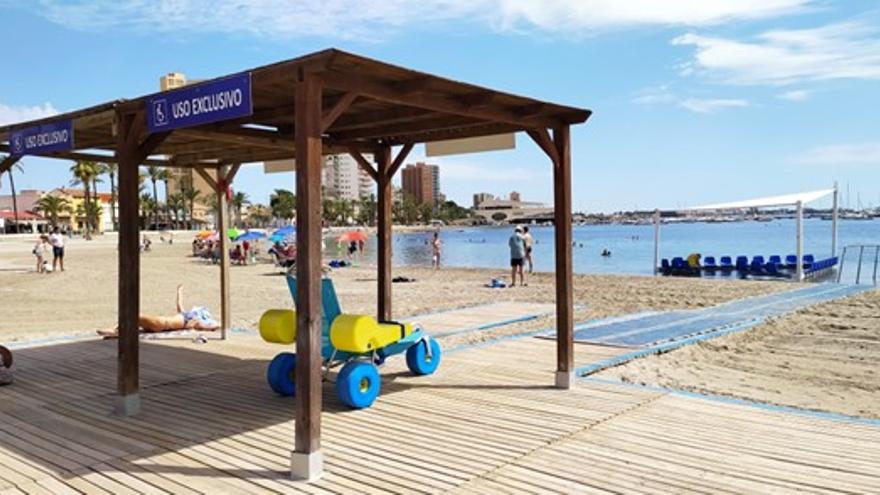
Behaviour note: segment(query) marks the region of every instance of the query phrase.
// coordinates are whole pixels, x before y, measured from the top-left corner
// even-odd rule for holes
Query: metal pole
[[[846,257],[846,255],[847,247],[844,247],[840,258],[840,265],[838,268],[837,284],[841,282],[844,264]]]
[[[659,272],[660,256],[660,212],[658,208],[654,213],[653,217],[654,229],[654,266],[653,271],[656,276]]]
[[[832,233],[831,256],[833,257],[837,255],[838,229],[838,215],[839,193],[837,182],[835,180],[834,187],[832,213]]]
[[[873,285],[877,285],[878,262],[879,260],[880,262],[880,246],[876,246],[875,249],[874,272],[873,270]]]
[[[796,236],[797,246],[796,255],[797,259],[796,280],[800,282],[804,280],[803,253],[803,201],[797,201],[797,226],[796,228],[797,232]]]
[[[860,276],[862,268],[863,257],[865,245],[861,245],[860,248],[858,263],[856,279],[856,284],[857,286],[860,282]]]

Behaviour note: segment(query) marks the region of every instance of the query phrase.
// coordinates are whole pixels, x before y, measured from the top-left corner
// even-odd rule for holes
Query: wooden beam
[[[393,136],[408,135],[421,132],[463,128],[468,126],[483,125],[488,122],[459,116],[439,115],[433,118],[385,125],[380,125],[348,131],[334,132],[329,134],[333,141],[344,141],[365,138],[385,138]]]
[[[53,152],[40,155],[32,155],[47,158],[53,158],[69,160],[93,161],[103,163],[117,163],[119,159],[114,155],[107,155],[83,152],[75,151],[67,151],[65,152]],[[145,159],[140,163],[144,165],[170,166],[169,162],[165,160],[155,159]],[[9,152],[10,150],[8,145],[0,144],[0,152]]]
[[[225,175],[224,179],[227,185],[231,185],[233,182],[241,166],[241,163],[236,163],[231,165],[231,166]]]
[[[387,171],[388,176],[387,177],[389,181],[391,180],[402,165],[408,155],[414,147],[414,143],[406,143],[398,153],[394,160],[391,164]]]
[[[439,131],[429,131],[401,136],[393,136],[384,140],[389,144],[396,145],[400,145],[408,143],[423,143],[448,140],[502,134],[516,132],[523,130],[522,126],[500,123],[485,123],[464,127]],[[333,143],[340,145],[344,143]]]
[[[295,449],[292,456],[292,473],[294,477],[311,479],[320,474],[320,465],[322,390],[322,305],[321,294],[322,274],[321,245],[322,231],[321,198],[322,146],[322,88],[319,80],[307,73],[302,74],[295,91],[296,190],[297,210],[297,292],[296,311],[297,325],[295,382],[296,390]]]
[[[358,150],[353,147],[349,147],[349,154],[353,157],[360,167],[363,170],[376,182],[378,182],[378,173],[369,163]]]
[[[352,92],[347,92],[337,101],[333,108],[324,114],[322,118],[322,133],[326,132],[330,127],[354,102],[357,98],[359,94]]]
[[[533,141],[547,154],[554,166],[559,165],[559,155],[552,138],[546,128],[541,128],[537,129],[530,129],[526,131]]]
[[[204,167],[203,166],[194,167],[194,169],[200,176],[209,186],[214,192],[219,191],[218,182],[213,179],[207,172]]]
[[[4,158],[0,164],[0,177],[4,173],[8,171],[13,166],[21,159],[21,156],[15,156],[9,155]]]
[[[282,137],[277,133],[255,129],[239,128],[234,130],[226,129],[210,129],[194,128],[177,131],[181,136],[214,142],[217,142],[272,149],[277,149],[290,150],[294,145],[294,140]]]
[[[342,116],[336,121],[332,127],[333,132],[341,132],[383,125],[387,125],[405,122],[413,122],[427,118],[431,118],[441,116],[439,113],[418,108],[406,107],[393,107],[379,112],[372,110],[365,110],[361,112],[355,113],[350,112]]]
[[[573,325],[572,232],[571,163],[570,132],[568,125],[554,129],[553,138],[558,160],[553,168],[554,192],[554,220],[555,242],[557,351],[557,363],[556,386],[562,388],[570,388],[573,380],[574,360]]]
[[[520,116],[517,108],[508,108],[497,105],[490,108],[473,108],[453,96],[433,95],[422,93],[405,93],[395,90],[394,83],[389,83],[376,78],[349,73],[342,73],[334,71],[328,71],[320,75],[326,86],[345,91],[355,91],[367,97],[396,104],[412,106],[439,112],[460,115],[493,122],[501,122],[519,125],[525,127],[554,127],[568,123],[556,117],[546,117],[536,116],[525,119]],[[577,116],[573,115],[571,121],[582,121],[587,118],[580,112]]]
[[[392,321],[392,313],[392,203],[393,199],[392,182],[393,174],[389,173],[392,165],[391,156],[391,146],[386,146],[374,155],[378,168],[378,179],[377,183],[378,195],[378,205],[377,226],[378,246],[377,261],[378,265],[377,308],[377,318],[381,321]]]
[[[221,253],[220,266],[221,334],[221,340],[226,340],[228,331],[231,325],[230,288],[230,261],[229,242],[227,232],[229,228],[229,216],[227,192],[224,186],[227,182],[225,167],[216,167],[216,173],[219,180],[212,185],[216,195],[218,207],[218,225],[220,249]],[[206,179],[210,177],[201,167],[197,171]]]

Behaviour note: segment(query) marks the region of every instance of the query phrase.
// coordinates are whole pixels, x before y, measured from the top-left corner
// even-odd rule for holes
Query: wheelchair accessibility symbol
[[[21,135],[15,135],[13,138],[12,148],[12,152],[16,154],[20,154],[24,152],[24,146],[23,139]]]
[[[164,99],[153,101],[153,125],[157,127],[167,125],[168,123],[168,114],[167,101]]]

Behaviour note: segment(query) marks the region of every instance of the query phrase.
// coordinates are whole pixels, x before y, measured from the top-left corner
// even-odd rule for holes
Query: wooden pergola
[[[74,137],[71,149],[38,154],[49,157],[119,163],[119,266],[118,415],[134,415],[140,410],[138,317],[140,295],[138,166],[145,164],[194,169],[217,191],[220,216],[218,228],[224,234],[228,223],[225,193],[241,164],[295,158],[297,233],[297,304],[295,447],[292,456],[292,473],[295,478],[313,479],[322,472],[321,439],[321,171],[324,154],[350,153],[378,185],[378,319],[392,319],[392,179],[415,144],[525,131],[552,161],[554,182],[557,345],[556,387],[569,389],[573,376],[573,317],[571,223],[571,159],[570,126],[587,121],[590,110],[559,105],[465,84],[332,49],[243,72],[250,78],[252,112],[244,117],[151,133],[147,121],[148,105],[157,95],[117,101],[36,121],[0,127],[0,152],[14,151],[10,137],[16,130],[71,120]],[[229,258],[226,236],[221,234],[221,318],[224,338],[230,323],[229,288]],[[12,166],[22,155],[14,153],[0,163],[0,174]],[[364,155],[374,156],[375,169]],[[221,78],[194,86],[209,85]],[[214,170],[216,181],[207,173]]]

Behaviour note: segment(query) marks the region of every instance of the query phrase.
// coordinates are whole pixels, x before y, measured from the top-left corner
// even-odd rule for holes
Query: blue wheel
[[[408,348],[406,354],[406,360],[409,370],[415,375],[429,375],[435,372],[439,366],[441,359],[441,349],[436,340],[427,337],[426,340],[420,341]],[[430,347],[430,357],[427,353],[428,347]]]
[[[380,393],[381,381],[377,367],[370,362],[358,361],[353,361],[345,364],[337,377],[336,387],[339,398],[348,406],[355,409],[367,408],[371,406]]]
[[[267,380],[272,390],[278,394],[284,396],[295,396],[295,380],[296,354],[284,352],[277,355],[270,363],[267,370]]]

